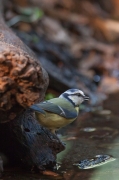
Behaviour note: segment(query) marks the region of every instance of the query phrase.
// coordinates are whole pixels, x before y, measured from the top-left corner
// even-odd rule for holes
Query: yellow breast
[[[67,119],[63,117],[53,113],[47,112],[46,111],[46,115],[45,115],[35,112],[36,118],[42,126],[43,126],[47,128],[52,130],[53,129],[58,129],[67,125],[74,121],[76,118],[72,119]]]

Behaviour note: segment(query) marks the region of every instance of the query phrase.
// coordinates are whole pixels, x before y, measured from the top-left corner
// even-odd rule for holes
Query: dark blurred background
[[[48,99],[56,96],[68,88],[80,88],[91,97],[91,103],[94,105],[102,102],[108,94],[119,91],[119,84],[118,80],[119,76],[119,0],[110,0],[106,1],[100,0],[29,0],[10,0],[6,2],[4,15],[7,23],[20,38],[36,53],[40,61],[49,74],[50,82],[46,97]]]

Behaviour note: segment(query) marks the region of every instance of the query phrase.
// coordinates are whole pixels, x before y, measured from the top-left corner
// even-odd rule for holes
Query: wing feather
[[[54,99],[47,101],[42,102],[38,104],[32,105],[31,108],[32,109],[35,111],[36,111],[43,114],[46,112],[44,111],[48,111],[59,115],[68,119],[72,119],[77,117],[77,112],[73,106],[72,104],[71,104],[67,101],[63,99],[58,98],[54,98]]]
[[[39,104],[35,104],[31,106],[30,109],[31,109],[42,114],[46,114],[44,110],[37,105]]]

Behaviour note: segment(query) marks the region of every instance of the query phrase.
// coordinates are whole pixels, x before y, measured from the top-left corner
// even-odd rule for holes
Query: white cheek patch
[[[83,97],[79,97],[72,95],[74,96],[67,96],[70,97],[68,98],[72,100],[75,105],[79,105],[84,101]]]

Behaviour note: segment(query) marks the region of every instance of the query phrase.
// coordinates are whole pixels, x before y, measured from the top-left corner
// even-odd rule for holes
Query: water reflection
[[[87,113],[89,114],[84,114],[84,118],[82,115],[82,119],[77,120],[73,125],[63,129],[61,132],[64,136],[60,137],[67,145],[67,146],[66,150],[59,154],[57,159],[62,163],[59,172],[65,171],[65,173],[63,173],[63,178],[67,180],[79,180],[79,178],[82,180],[111,180],[113,177],[113,180],[118,180],[119,174],[118,170],[119,168],[119,161],[118,163],[119,153],[119,129],[118,131],[119,123],[119,118],[114,116],[115,115],[110,114],[110,117],[107,118],[108,115],[109,117],[109,113],[101,113],[100,117],[99,114]],[[82,170],[77,167],[73,167],[73,164],[76,162],[82,161],[86,159],[89,159],[96,156],[101,154],[102,155],[108,154],[106,155],[111,155],[109,161],[116,159],[118,159],[107,164],[101,163],[105,165],[102,165],[102,166],[87,170],[86,169]],[[111,111],[107,111],[105,112],[109,112]]]
[[[118,180],[119,178],[119,153],[118,155],[119,149],[119,135],[114,139],[112,139],[112,143],[101,144],[98,146],[104,149],[106,148],[108,153],[113,154],[117,159],[114,163],[106,164],[106,165],[99,168],[95,170],[91,178],[89,179],[92,180],[96,180],[98,176],[98,180],[103,180],[101,179],[110,180]]]

